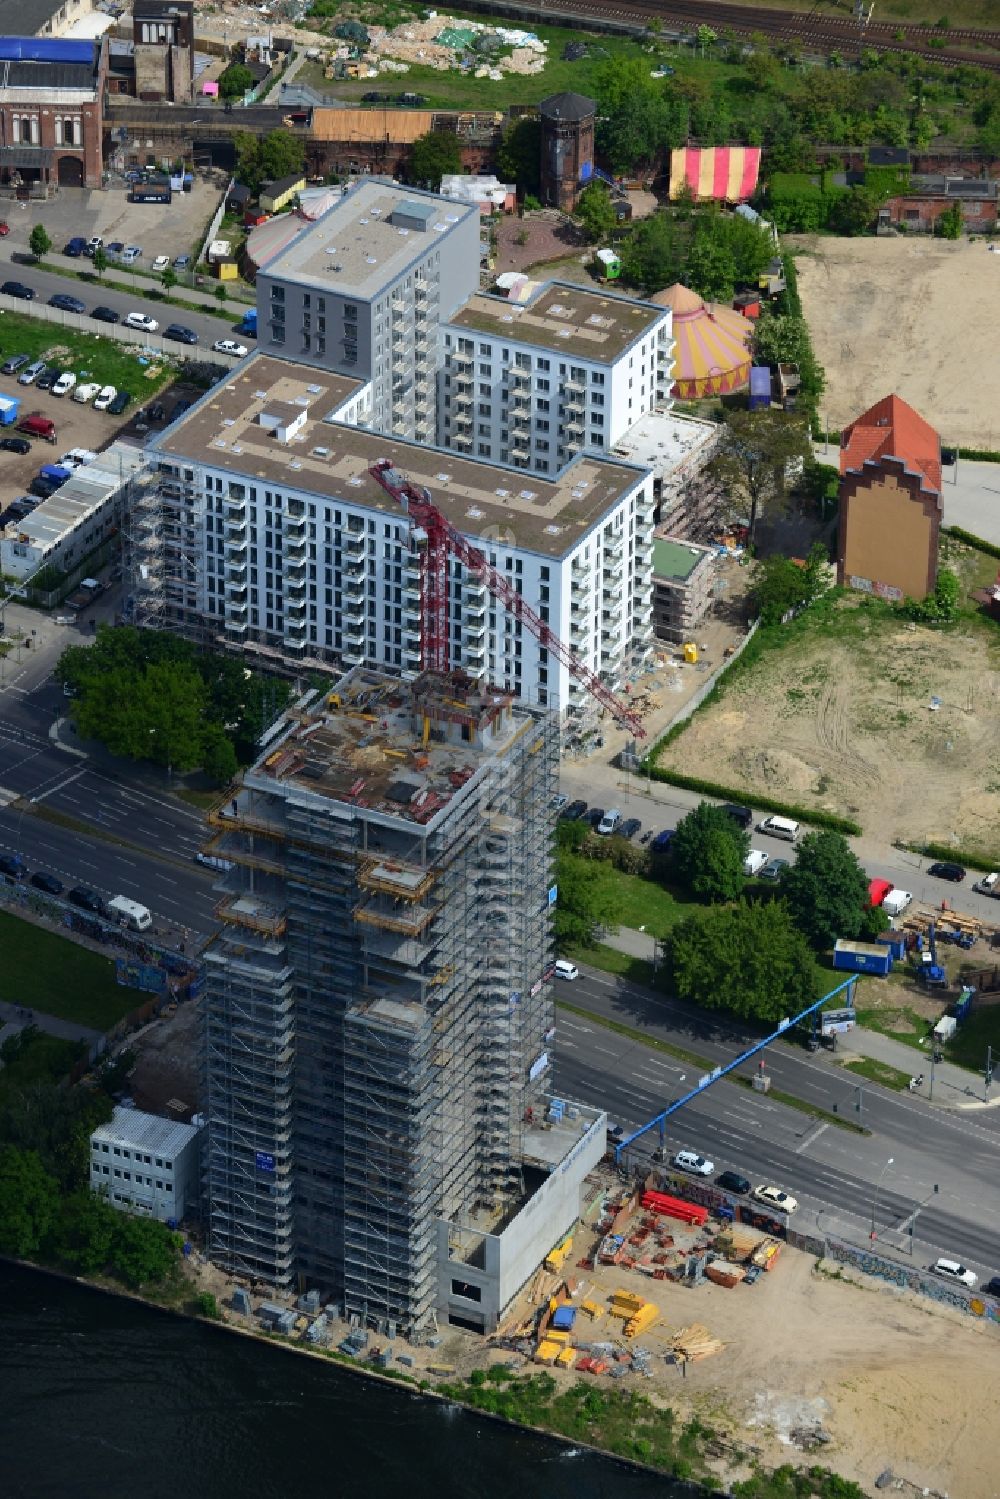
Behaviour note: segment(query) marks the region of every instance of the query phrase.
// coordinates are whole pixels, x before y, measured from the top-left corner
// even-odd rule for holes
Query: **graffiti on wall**
[[[834,1239],[826,1239],[826,1256],[901,1289],[910,1290],[967,1314],[982,1318],[1000,1325],[1000,1303],[993,1299],[969,1294],[931,1275],[920,1267],[904,1265],[884,1257],[871,1249],[856,1247]]]

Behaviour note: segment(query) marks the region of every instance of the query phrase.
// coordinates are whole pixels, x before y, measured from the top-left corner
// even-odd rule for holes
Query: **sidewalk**
[[[0,1025],[11,1024],[21,1028],[30,1025],[36,1026],[39,1030],[62,1039],[73,1041],[83,1040],[89,1044],[101,1038],[102,1032],[66,1021],[39,1011],[23,1009],[15,1004],[0,1000]]]

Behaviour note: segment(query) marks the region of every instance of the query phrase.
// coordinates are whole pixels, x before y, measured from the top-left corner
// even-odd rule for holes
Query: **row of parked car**
[[[74,236],[64,245],[63,253],[70,258],[88,257],[92,259],[97,249],[102,249],[109,263],[133,264],[143,257],[144,251],[141,247],[117,241],[105,242],[102,236],[96,235],[87,240],[81,236]],[[172,263],[175,270],[187,270],[191,264],[191,255],[183,254],[174,258]],[[169,257],[161,254],[155,257],[152,263],[152,269],[157,272],[165,270],[171,262]]]
[[[13,883],[26,883],[47,894],[59,898],[83,911],[115,921],[134,930],[148,930],[152,925],[152,915],[146,907],[128,897],[117,895],[106,901],[97,891],[85,886],[74,886],[67,891],[63,881],[46,871],[36,871],[30,874],[22,857],[17,854],[0,854],[0,878]]]
[[[120,415],[132,401],[130,392],[119,392],[115,386],[90,380],[42,360],[31,360],[30,355],[20,353],[10,356],[0,367],[0,373],[17,376],[19,385],[28,387],[33,385],[40,391],[50,391],[56,398],[71,394],[74,401],[83,404],[93,403],[94,409]],[[7,450],[24,451],[19,445]]]

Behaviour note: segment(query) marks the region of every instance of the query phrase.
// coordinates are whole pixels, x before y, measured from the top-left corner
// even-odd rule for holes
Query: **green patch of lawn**
[[[909,1074],[889,1064],[867,1057],[853,1058],[844,1064],[844,1069],[888,1088],[898,1091],[907,1091],[910,1078]]]
[[[104,1032],[148,997],[116,983],[114,961],[80,946],[68,939],[38,927],[6,912],[0,912],[0,999],[32,1010]]]
[[[652,963],[635,957],[604,944],[597,944],[586,948],[569,948],[562,955],[577,963],[584,963],[647,987],[653,987],[654,971]]]
[[[136,284],[135,280],[123,281],[112,274],[99,278],[94,272],[80,271],[64,266],[42,261],[39,265],[49,273],[86,284],[96,291],[113,290],[135,295],[142,301],[156,302],[162,307],[170,306],[179,307],[190,311],[234,320],[233,310],[222,303],[193,303],[183,297],[183,287],[178,286],[172,295],[168,295],[162,288],[159,277],[142,271],[129,271],[130,276],[146,277],[149,285]],[[226,286],[227,298],[233,295],[235,283],[218,283]],[[253,299],[245,295],[237,300],[253,303]]]
[[[878,1031],[921,1052],[925,1049],[921,1044],[931,1032],[930,1022],[918,1012],[906,1006],[895,1008],[883,1008],[869,1009],[859,1007],[856,1012],[858,1024],[863,1028]]]
[[[0,324],[0,353],[5,359],[16,353],[28,354],[34,359],[43,359],[82,378],[85,371],[88,379],[130,391],[142,401],[176,376],[172,362],[163,356],[152,356],[141,346],[122,343],[114,338],[84,333],[41,320],[6,311]],[[147,359],[149,367],[143,368],[137,356]]]
[[[656,882],[645,878],[616,871],[614,878],[624,900],[620,924],[635,930],[642,928],[650,935],[658,938],[666,936],[677,923],[691,913],[691,905],[682,901],[673,892]]]
[[[981,1074],[985,1067],[988,1047],[992,1047],[993,1060],[997,1075],[997,1081],[1000,1086],[1000,1006],[991,1006],[975,1011],[962,1022],[951,1041],[947,1043],[944,1049],[947,1060]]]

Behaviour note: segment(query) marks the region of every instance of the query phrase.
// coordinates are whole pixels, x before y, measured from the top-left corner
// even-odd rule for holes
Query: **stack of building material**
[[[624,1333],[626,1338],[630,1339],[649,1329],[659,1319],[659,1308],[654,1302],[644,1302],[635,1314],[625,1322]]]
[[[761,1267],[767,1271],[772,1269],[781,1253],[782,1245],[781,1241],[771,1238],[767,1238],[757,1247],[751,1258],[752,1265]]]
[[[581,1304],[580,1310],[595,1324],[604,1314],[604,1310],[599,1303],[589,1299],[585,1299]]]
[[[556,1356],[555,1362],[558,1367],[568,1368],[572,1367],[575,1359],[577,1350],[569,1346],[565,1346]]]
[[[534,1357],[534,1362],[551,1366],[563,1350],[562,1346],[559,1342],[546,1338],[538,1345]]]
[[[642,1198],[642,1207],[655,1213],[676,1218],[683,1222],[698,1226],[703,1225],[708,1215],[708,1208],[660,1192],[646,1191]]]
[[[551,1251],[544,1261],[545,1270],[552,1272],[561,1272],[566,1258],[572,1247],[572,1236],[568,1236]]]
[[[715,1260],[705,1268],[705,1277],[716,1284],[730,1289],[744,1279],[746,1273],[742,1265],[729,1263],[723,1260]]]
[[[719,1340],[713,1337],[703,1324],[696,1323],[679,1329],[671,1335],[670,1342],[676,1356],[685,1361],[695,1362],[721,1351],[725,1345]]]
[[[629,1319],[638,1313],[644,1303],[644,1298],[626,1289],[617,1289],[612,1292],[610,1300],[612,1315]]]
[[[738,1223],[733,1223],[715,1238],[715,1248],[730,1261],[740,1263],[747,1262],[763,1243],[767,1242],[767,1236],[754,1228]]]

